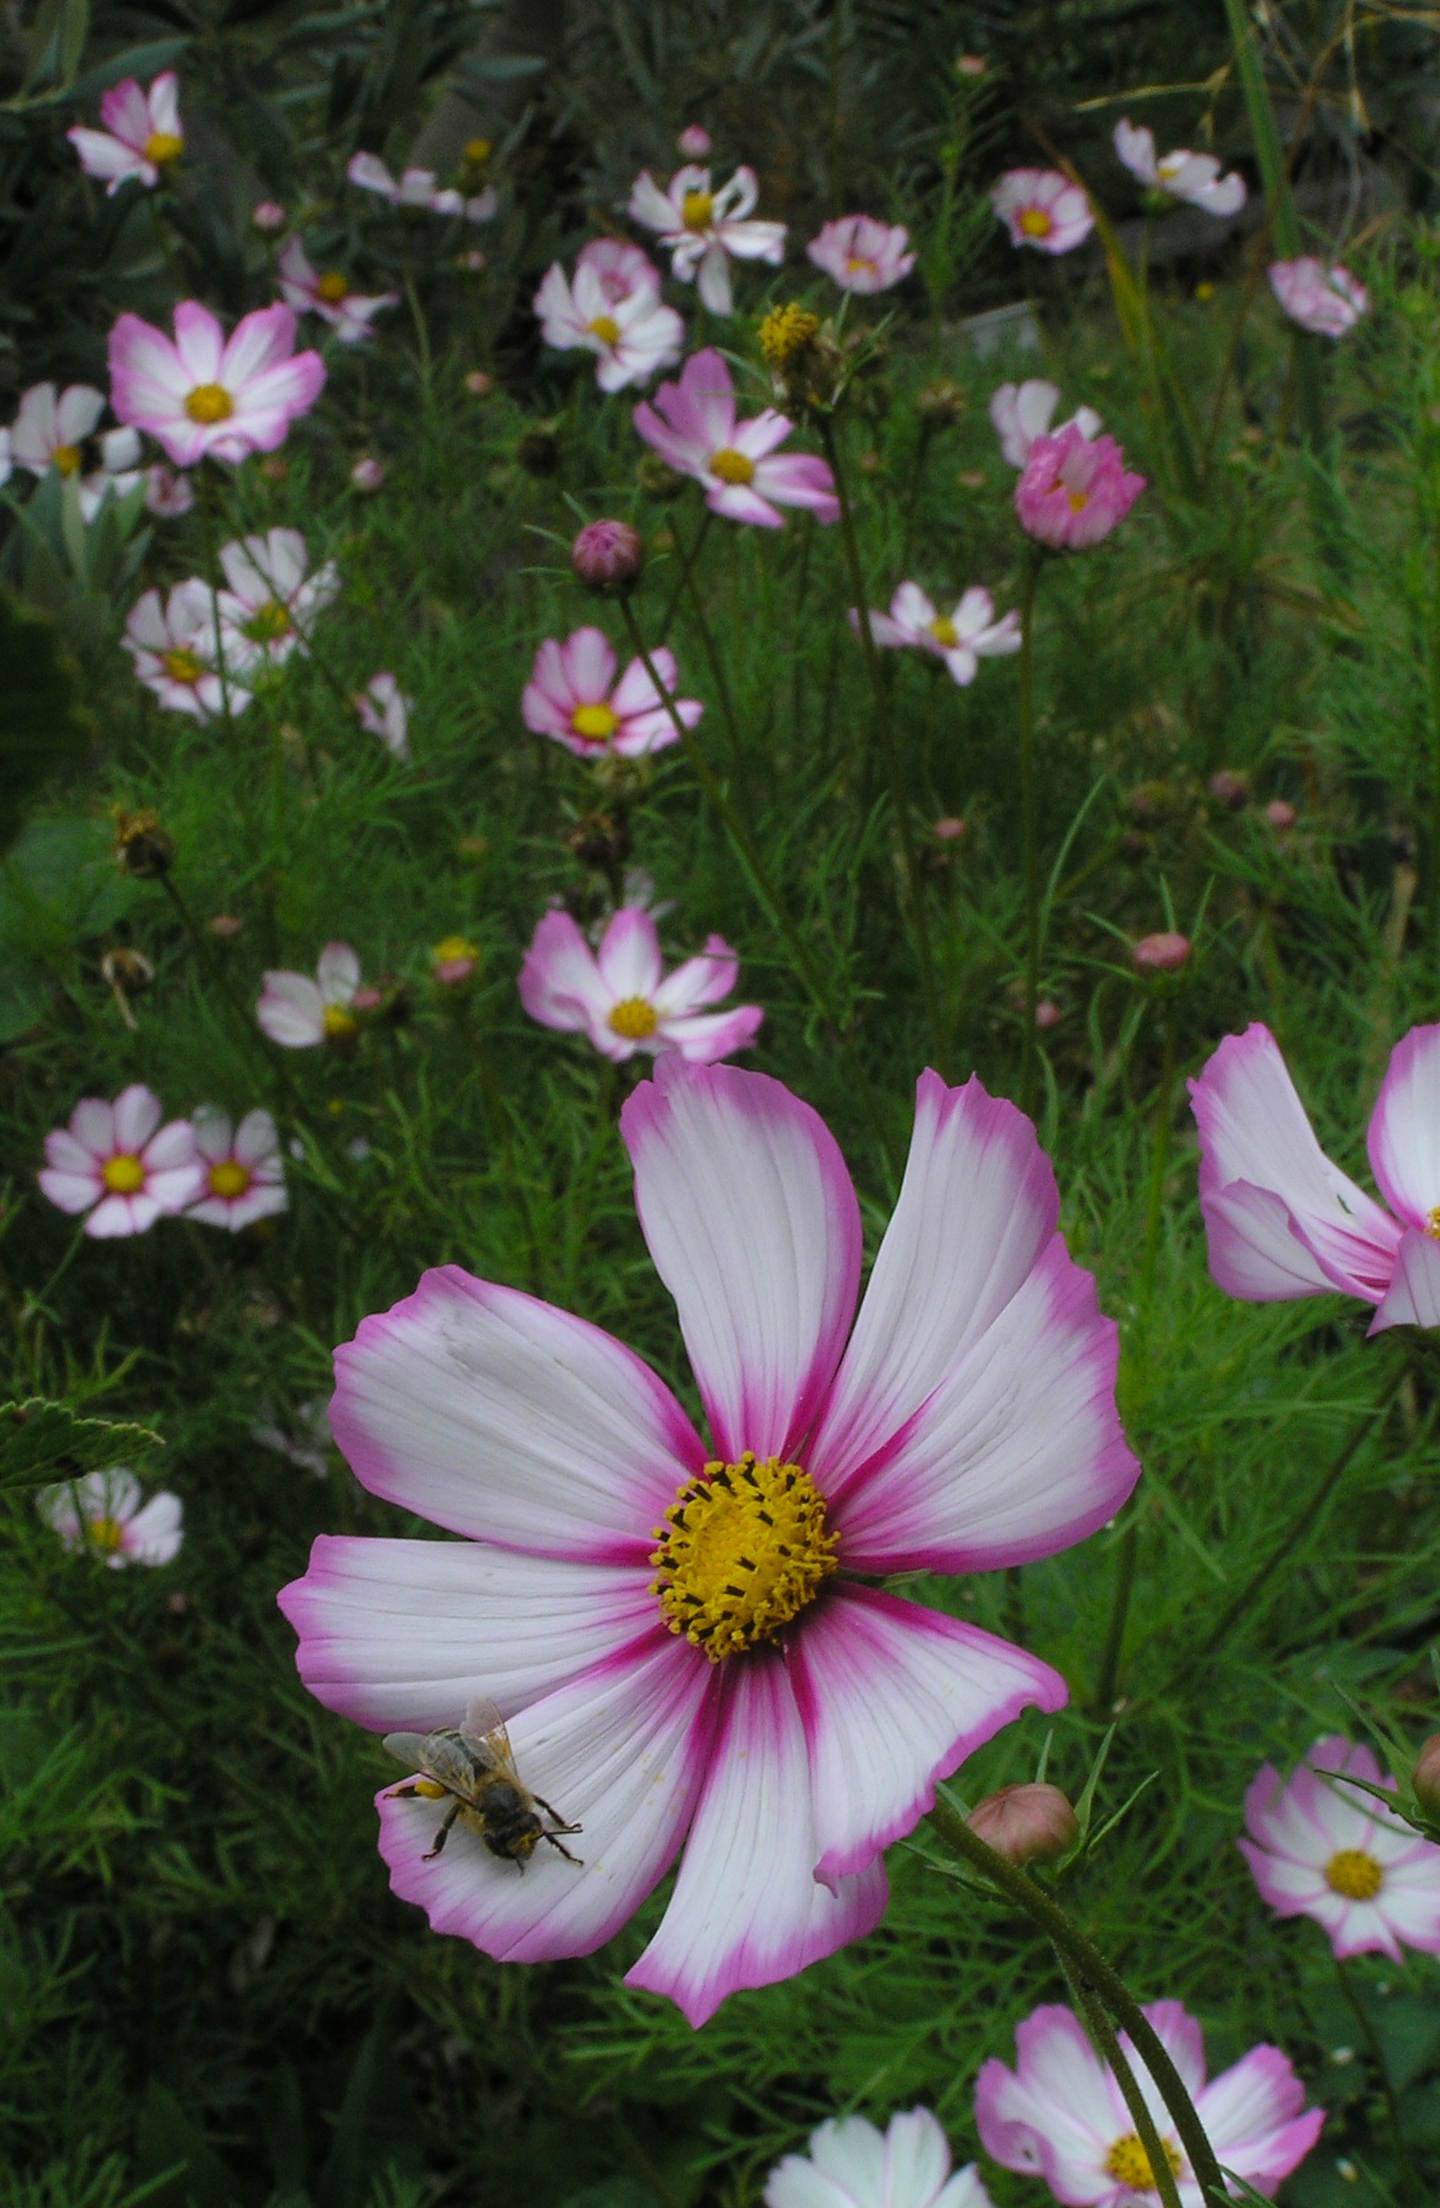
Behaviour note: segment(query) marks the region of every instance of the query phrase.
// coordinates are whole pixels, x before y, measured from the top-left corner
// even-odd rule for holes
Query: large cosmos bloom
[[[225,545],[218,554],[228,587],[218,593],[226,665],[251,678],[262,669],[279,667],[295,652],[308,653],[308,632],[315,617],[337,597],[341,582],[333,561],[310,573],[305,539],[297,529],[273,528],[265,535],[252,535]]]
[[[1242,1035],[1225,1038],[1190,1088],[1201,1148],[1199,1187],[1212,1279],[1239,1300],[1272,1301],[1341,1291],[1377,1307],[1370,1333],[1401,1324],[1440,1326],[1440,1024],[1415,1027],[1393,1050],[1369,1125],[1367,1145],[1372,1170],[1389,1212],[1367,1195],[1321,1151],[1272,1033],[1257,1022]]]
[[[1081,244],[1094,228],[1094,217],[1084,190],[1057,171],[1023,168],[1006,172],[989,193],[995,215],[1006,224],[1013,245],[1028,246],[1058,256]]]
[[[1001,2166],[1041,2177],[1066,2208],[1152,2208],[1157,2196],[1152,2167],[1111,2069],[1095,2054],[1077,2018],[1063,2006],[1041,2006],[1017,2027],[1017,2071],[994,2057],[983,2065],[976,2083],[976,2117],[982,2145]],[[1220,2163],[1266,2195],[1311,2151],[1325,2120],[1322,2109],[1304,2110],[1304,2089],[1287,2057],[1276,2047],[1261,2044],[1207,2084],[1202,2028],[1175,2000],[1146,2005],[1143,2012],[1175,2065]],[[1175,2175],[1182,2208],[1204,2208],[1204,2197],[1189,2168],[1162,2098],[1126,2034],[1121,2041]]]
[[[1286,315],[1307,332],[1337,338],[1349,332],[1370,307],[1369,290],[1342,264],[1327,264],[1312,255],[1272,263],[1267,271],[1273,293]]]
[[[218,670],[214,598],[202,578],[192,577],[173,585],[165,601],[157,588],[146,591],[128,614],[121,646],[131,655],[138,680],[153,691],[164,709],[189,714],[202,722],[223,714],[227,705],[232,716],[247,707],[251,694],[232,676],[228,656],[224,684]]]
[[[1076,421],[1056,433],[1034,439],[1015,488],[1014,506],[1022,526],[1030,536],[1058,551],[1088,548],[1108,536],[1124,517],[1147,484],[1143,475],[1125,469],[1123,451],[1111,435],[1089,437]]]
[[[579,757],[634,756],[655,751],[679,740],[669,712],[639,657],[633,658],[617,681],[617,656],[601,630],[588,625],[575,631],[563,642],[549,638],[538,647],[531,678],[522,695],[522,717],[530,731],[551,736]],[[667,646],[650,653],[652,663],[672,698],[678,679],[677,661]],[[693,729],[702,717],[703,705],[692,699],[674,699],[674,709],[685,728]]]
[[[366,296],[355,293],[343,271],[331,269],[318,273],[309,260],[299,236],[288,238],[278,257],[276,268],[283,300],[298,312],[313,311],[336,330],[339,340],[347,345],[365,341],[373,335],[372,324],[374,315],[399,303],[399,293]]]
[[[1022,640],[1018,614],[1013,609],[997,621],[990,593],[980,586],[971,586],[949,614],[942,614],[916,583],[906,581],[896,588],[888,616],[871,609],[868,622],[873,640],[880,647],[919,649],[941,660],[954,681],[963,688],[974,680],[981,657],[1007,655],[1019,651]],[[859,613],[852,607],[848,616],[852,629],[859,631]]]
[[[380,1792],[381,1844],[396,1892],[496,1958],[534,1960],[593,1952],[627,1921],[685,1847],[664,1919],[626,1982],[673,1997],[696,2026],[733,1990],[787,1977],[877,1925],[888,1898],[882,1853],[929,1809],[937,1783],[1026,1706],[1061,1707],[1066,1684],[1048,1665],[986,1632],[873,1585],[891,1573],[989,1571],[1061,1551],[1108,1520],[1138,1477],[1114,1408],[1116,1331],[1057,1231],[1057,1185],[1030,1123],[1009,1103],[922,1075],[907,1176],[854,1327],[862,1242],[860,1209],[837,1145],[815,1112],[773,1078],[664,1056],[622,1110],[642,1234],[672,1296],[710,1430],[704,1442],[669,1388],[631,1351],[593,1325],[524,1294],[446,1266],[337,1352],[334,1436],[367,1489],[464,1537],[458,1542],[323,1536],[281,1604],[300,1634],[300,1675],[321,1701],[372,1729],[454,1727],[477,1688],[499,1704],[525,1781],[582,1829],[582,1869],[541,1848],[522,1878],[462,1827],[427,1861],[444,1804]]]
[[[178,78],[173,71],[165,71],[144,91],[135,78],[128,78],[104,93],[100,105],[102,131],[76,125],[66,132],[87,174],[107,180],[107,196],[112,196],[125,180],[134,177],[150,190],[160,181],[161,174],[180,159],[185,145],[178,110]]]
[[[161,1491],[146,1501],[138,1477],[127,1467],[117,1466],[42,1488],[36,1496],[36,1509],[69,1550],[87,1550],[114,1570],[136,1565],[156,1567],[170,1562],[182,1546],[182,1504],[177,1496]]]
[[[1072,425],[1089,441],[1102,430],[1102,418],[1094,409],[1082,405],[1068,421],[1052,426],[1052,419],[1061,396],[1059,387],[1045,379],[1031,378],[1019,383],[1007,382],[996,389],[989,402],[988,413],[1001,443],[1002,456],[1013,468],[1023,469],[1036,440],[1045,434],[1059,435]]]
[[[1245,203],[1248,189],[1238,170],[1222,176],[1219,162],[1212,156],[1179,149],[1157,158],[1152,131],[1123,120],[1115,126],[1113,141],[1118,160],[1141,182],[1217,217],[1233,216]]]
[[[438,188],[434,171],[412,166],[404,169],[398,183],[385,163],[373,153],[357,152],[348,163],[347,178],[352,185],[373,192],[397,208],[421,209],[444,217],[461,215],[475,224],[492,219],[498,208],[498,197],[492,186],[469,198],[455,188]]]
[[[193,1114],[192,1127],[197,1158],[204,1176],[197,1199],[188,1206],[188,1217],[234,1232],[289,1209],[280,1139],[273,1116],[263,1108],[251,1109],[236,1127],[229,1115],[214,1107],[202,1107]]]
[[[775,454],[793,426],[789,419],[768,407],[753,420],[737,423],[733,385],[727,362],[715,349],[705,349],[686,360],[678,380],[660,385],[653,407],[644,400],[634,410],[634,427],[671,468],[694,477],[706,488],[708,507],[729,519],[771,527],[784,526],[776,505],[808,506],[823,524],[837,520],[839,509],[829,464],[816,456]]]
[[[878,293],[902,281],[914,266],[916,254],[909,250],[909,233],[903,225],[888,225],[866,214],[857,213],[827,222],[817,236],[806,246],[807,258],[846,291],[866,295]]]
[[[218,319],[196,301],[183,301],[174,310],[175,341],[130,312],[120,315],[110,333],[111,402],[116,416],[155,437],[176,467],[188,468],[207,456],[236,464],[255,452],[273,451],[285,440],[291,421],[310,410],[325,382],[325,367],[316,351],[294,352],[296,318],[290,306],[279,304],[244,315],[227,342]]]
[[[140,439],[135,429],[126,427],[95,434],[105,404],[104,395],[92,387],[74,384],[58,394],[56,385],[49,382],[30,387],[22,396],[10,437],[11,463],[43,478],[53,468],[64,478],[77,478],[82,517],[88,522],[94,515],[108,487],[123,495],[140,481]]]
[[[349,945],[339,940],[328,942],[320,954],[315,979],[293,970],[269,970],[264,973],[262,994],[256,1006],[257,1023],[272,1041],[287,1048],[313,1047],[326,1042],[343,1042],[356,1032],[357,1020],[350,1007],[361,984],[360,958]]]
[[[729,258],[757,259],[778,267],[783,259],[786,224],[748,218],[759,194],[755,170],[742,165],[724,187],[712,191],[708,168],[682,166],[663,192],[646,170],[634,181],[628,211],[632,220],[660,234],[660,243],[672,250],[672,274],[681,281],[697,280],[701,301],[714,315],[729,316],[733,306]]]
[[[148,1230],[162,1215],[180,1213],[200,1190],[201,1174],[190,1124],[180,1119],[161,1126],[162,1105],[143,1083],[127,1087],[113,1102],[88,1097],[76,1104],[66,1128],[52,1130],[45,1139],[47,1165],[38,1175],[39,1186],[50,1201],[69,1214],[85,1214],[84,1232],[94,1238],[121,1238]]]
[[[622,297],[612,298],[600,269],[579,262],[572,282],[559,262],[551,264],[533,300],[545,344],[558,350],[583,349],[597,355],[596,381],[604,392],[647,383],[660,368],[672,365],[683,353],[685,326],[677,311],[661,303],[658,289],[633,288]]]
[[[704,951],[665,975],[654,918],[643,908],[620,907],[611,917],[595,952],[570,914],[556,908],[539,922],[517,981],[524,1009],[541,1024],[564,1031],[584,1032],[597,1050],[614,1061],[675,1051],[694,1063],[710,1064],[749,1046],[763,1021],[762,1008],[745,1004],[721,1013],[707,1010],[736,988],[739,958],[719,935],[708,936]]]
[[[951,2175],[951,2153],[942,2127],[930,2110],[918,2107],[893,2117],[884,2133],[860,2115],[828,2120],[813,2132],[807,2155],[789,2154],[770,2171],[763,2196],[766,2208],[991,2208],[990,2198],[974,2164]]]

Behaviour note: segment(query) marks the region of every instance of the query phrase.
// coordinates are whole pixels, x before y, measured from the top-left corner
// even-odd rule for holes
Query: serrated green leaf
[[[123,1464],[133,1467],[164,1446],[162,1436],[141,1424],[81,1415],[69,1405],[39,1397],[0,1405],[0,1488],[16,1490]]]

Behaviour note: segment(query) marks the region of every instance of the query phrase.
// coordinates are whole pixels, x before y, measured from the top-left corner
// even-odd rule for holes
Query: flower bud
[[[954,65],[956,76],[962,79],[978,80],[986,75],[988,66],[984,57],[969,53],[963,53],[956,58]]]
[[[1298,817],[1295,807],[1284,799],[1276,798],[1267,803],[1265,810],[1265,816],[1268,823],[1278,834],[1284,834],[1293,829],[1296,824]]]
[[[1176,972],[1187,963],[1191,954],[1191,944],[1187,937],[1175,931],[1160,931],[1141,938],[1132,947],[1131,955],[1134,966],[1141,973]]]
[[[1248,802],[1250,794],[1249,778],[1243,773],[1221,768],[1208,781],[1209,795],[1218,803],[1232,811],[1242,810]]]
[[[712,142],[709,134],[700,124],[689,124],[678,134],[677,149],[687,161],[704,161],[711,152]]]
[[[644,544],[638,532],[627,522],[609,519],[601,519],[586,525],[574,539],[571,552],[572,568],[581,581],[596,590],[629,588],[642,572],[645,555]]]
[[[1422,1744],[1415,1763],[1412,1784],[1417,1803],[1426,1816],[1440,1822],[1440,1735],[1432,1735]]]
[[[464,378],[464,388],[473,397],[483,400],[491,395],[495,387],[495,378],[484,370],[475,370],[467,373]]]
[[[1060,1023],[1062,1016],[1061,1007],[1054,1000],[1041,999],[1036,1003],[1034,1017],[1037,1030],[1050,1031]]]
[[[956,816],[944,816],[934,821],[932,828],[932,834],[937,841],[943,844],[959,842],[967,833],[967,825],[963,818]]]
[[[222,940],[231,940],[242,931],[243,923],[239,917],[225,913],[219,913],[212,916],[207,924],[211,933]]]
[[[286,226],[287,216],[283,206],[272,200],[266,200],[256,204],[252,210],[251,221],[254,228],[264,234],[276,234]]]
[[[478,946],[465,937],[457,934],[448,936],[433,946],[431,954],[433,978],[437,984],[449,987],[457,986],[469,980],[476,971],[480,955]]]
[[[1007,1862],[1016,1865],[1054,1860],[1069,1851],[1081,1835],[1079,1824],[1071,1804],[1060,1789],[1042,1781],[1007,1785],[978,1804],[967,1820],[970,1829]]]
[[[272,453],[264,456],[258,463],[258,471],[265,480],[277,483],[283,483],[288,479],[290,471],[289,463],[281,454]]]
[[[353,487],[362,492],[368,493],[377,491],[383,483],[387,471],[383,463],[374,457],[367,455],[356,461],[350,472],[350,480]]]
[[[941,378],[924,385],[916,396],[915,407],[921,419],[935,426],[956,425],[965,415],[968,403],[966,393],[960,385],[950,378]]]
[[[471,248],[462,253],[458,258],[457,266],[465,273],[482,273],[488,265],[488,257],[484,250],[479,248]]]
[[[114,851],[117,864],[126,872],[140,878],[157,878],[169,872],[174,860],[176,847],[173,838],[162,827],[155,812],[149,808],[132,811],[116,806],[113,813],[115,828]]]

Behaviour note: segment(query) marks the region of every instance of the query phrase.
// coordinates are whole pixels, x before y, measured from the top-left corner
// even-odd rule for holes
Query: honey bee
[[[457,1819],[482,1838],[490,1853],[524,1868],[542,1838],[571,1862],[580,1863],[558,1836],[580,1833],[581,1825],[565,1822],[551,1805],[530,1791],[518,1776],[506,1727],[494,1702],[483,1695],[470,1699],[461,1725],[424,1734],[401,1732],[384,1735],[384,1750],[422,1776],[390,1790],[391,1798],[451,1799],[432,1846],[421,1859],[429,1861],[439,1856]]]

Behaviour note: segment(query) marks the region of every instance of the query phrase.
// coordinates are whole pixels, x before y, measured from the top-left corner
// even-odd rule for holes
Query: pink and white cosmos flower
[[[1236,214],[1246,203],[1247,186],[1238,170],[1222,176],[1218,159],[1181,148],[1157,158],[1153,133],[1147,128],[1123,120],[1115,126],[1113,141],[1118,160],[1142,183],[1219,218]]]
[[[909,231],[903,226],[886,224],[866,214],[858,213],[829,221],[806,247],[807,257],[844,290],[862,295],[879,293],[901,282],[914,266],[916,255],[909,247]]]
[[[259,1107],[248,1112],[236,1127],[230,1116],[215,1107],[202,1107],[193,1114],[191,1123],[197,1157],[204,1175],[197,1200],[188,1205],[187,1216],[235,1233],[263,1218],[288,1210],[281,1143],[273,1115]]]
[[[649,292],[659,297],[662,287],[661,273],[642,248],[629,241],[607,236],[591,240],[579,251],[576,269],[587,269],[597,278],[606,304],[612,307],[639,292]]]
[[[685,330],[681,315],[661,302],[658,289],[633,288],[622,297],[611,299],[599,270],[578,262],[572,283],[559,262],[552,263],[534,297],[534,310],[541,321],[543,342],[556,350],[583,349],[597,355],[596,382],[606,392],[647,383],[660,368],[674,364],[684,350]]]
[[[262,670],[278,668],[295,652],[307,653],[310,623],[336,598],[342,585],[333,561],[310,573],[305,539],[297,529],[277,528],[224,545],[218,557],[228,586],[218,594],[226,667],[250,678]]]
[[[989,401],[988,414],[999,438],[1004,459],[1015,469],[1023,468],[1037,439],[1045,434],[1059,435],[1072,425],[1089,441],[1102,429],[1102,417],[1091,407],[1081,406],[1068,421],[1050,426],[1061,395],[1059,387],[1045,379],[1031,378],[1020,383],[1008,382],[997,388]]]
[[[671,468],[694,477],[706,488],[706,504],[714,511],[736,521],[770,527],[784,526],[778,504],[810,508],[823,524],[837,520],[839,509],[829,464],[816,456],[775,454],[793,426],[788,418],[767,407],[755,419],[737,424],[733,385],[727,363],[715,349],[705,349],[686,360],[678,381],[661,384],[653,406],[642,400],[633,413],[635,428]]]
[[[401,691],[397,677],[391,671],[381,671],[370,678],[363,691],[355,694],[352,700],[362,727],[379,738],[393,757],[407,763],[412,757],[409,735],[409,717],[415,701]]]
[[[711,1436],[704,1442],[670,1389],[631,1351],[593,1325],[511,1289],[444,1267],[337,1353],[336,1438],[364,1487],[463,1536],[460,1542],[322,1537],[281,1604],[300,1636],[300,1676],[321,1701],[372,1729],[453,1727],[477,1687],[500,1706],[525,1780],[583,1828],[583,1871],[542,1847],[521,1879],[462,1827],[427,1861],[443,1805],[380,1792],[381,1844],[396,1892],[494,1957],[523,1961],[589,1953],[614,1936],[685,1848],[664,1920],[626,1982],[673,1998],[698,2027],[731,1991],[783,1979],[876,1926],[888,1899],[882,1853],[931,1807],[936,1784],[1025,1707],[1060,1708],[1066,1684],[1049,1666],[977,1627],[872,1585],[892,1573],[988,1571],[1061,1551],[1107,1521],[1138,1477],[1115,1411],[1116,1331],[1058,1233],[1058,1190],[1030,1123],[1009,1103],[923,1074],[907,1176],[857,1318],[862,1217],[838,1147],[815,1111],[770,1077],[666,1054],[621,1113],[642,1232],[677,1312]]]
[[[1005,656],[1019,651],[1022,640],[1018,613],[1012,609],[997,622],[990,593],[978,585],[967,590],[949,615],[941,614],[919,586],[907,580],[895,591],[888,616],[871,609],[868,622],[874,643],[884,648],[917,648],[941,660],[954,682],[963,687],[974,681],[981,656]],[[859,633],[860,617],[853,607],[848,616],[852,629]]]
[[[357,953],[343,941],[330,941],[320,953],[315,979],[292,970],[269,970],[264,973],[262,994],[256,1006],[257,1020],[266,1036],[284,1048],[304,1048],[347,1039],[356,1032],[357,1020],[350,1008],[360,986],[361,970]]]
[[[1022,526],[1030,536],[1058,551],[1088,548],[1107,537],[1128,512],[1146,485],[1146,478],[1125,468],[1123,450],[1109,434],[1089,438],[1076,422],[1056,433],[1034,439],[1014,492],[1015,511]]]
[[[1286,315],[1304,330],[1336,339],[1350,331],[1371,306],[1367,288],[1341,263],[1327,264],[1312,255],[1272,263],[1267,271],[1273,293]]]
[[[530,1016],[550,1028],[586,1034],[594,1049],[618,1063],[636,1056],[676,1052],[691,1062],[708,1065],[750,1046],[764,1019],[763,1009],[752,1004],[717,1013],[705,1009],[731,993],[738,980],[738,956],[719,935],[708,936],[703,952],[665,974],[655,922],[647,909],[624,906],[613,912],[595,952],[570,914],[556,908],[539,922],[517,980],[521,1001]]]
[[[918,2107],[893,2117],[884,2132],[858,2114],[826,2121],[812,2134],[807,2155],[789,2154],[770,2171],[764,2191],[765,2208],[993,2208],[974,2163],[951,2175],[952,2154],[940,2123],[928,2109]]]
[[[118,418],[154,436],[176,467],[188,468],[207,456],[236,465],[254,452],[271,452],[285,440],[291,422],[311,408],[325,383],[326,370],[317,352],[294,353],[296,325],[293,309],[281,303],[243,316],[227,342],[218,319],[196,301],[184,301],[174,309],[175,341],[134,314],[121,314],[110,333],[111,404]]]
[[[1066,253],[1082,243],[1094,229],[1094,217],[1084,190],[1057,171],[1023,168],[1006,172],[989,193],[995,215],[1006,224],[1013,245],[1031,247],[1055,255]]]
[[[161,462],[152,463],[146,474],[145,508],[151,515],[165,519],[179,518],[191,511],[195,503],[195,493],[189,477]]]
[[[56,384],[48,382],[31,387],[23,394],[9,440],[10,462],[41,478],[53,469],[66,479],[77,478],[82,518],[92,519],[108,487],[123,495],[140,481],[140,440],[135,428],[125,427],[95,435],[105,404],[104,394],[90,386],[74,385],[57,394]]]
[[[351,184],[375,193],[397,208],[421,209],[444,217],[461,215],[475,224],[492,219],[499,207],[498,196],[492,186],[469,198],[454,188],[438,188],[435,172],[414,166],[404,169],[398,183],[385,163],[375,154],[357,152],[349,162],[346,175]]]
[[[755,259],[779,267],[783,257],[787,225],[778,222],[748,219],[759,193],[755,171],[742,164],[725,186],[712,191],[709,168],[687,165],[676,172],[663,192],[646,170],[634,182],[628,208],[631,219],[660,235],[660,242],[672,250],[672,275],[685,282],[696,280],[702,302],[711,313],[726,317],[733,311],[730,258]]]
[[[232,716],[246,709],[251,693],[231,676],[228,658],[224,684],[218,671],[217,640],[212,593],[203,579],[193,577],[173,585],[165,601],[154,587],[142,595],[128,615],[121,646],[132,658],[137,679],[153,691],[164,709],[189,714],[202,723],[224,714],[227,701]]]
[[[1262,1766],[1244,1797],[1247,1838],[1238,1842],[1265,1902],[1280,1916],[1308,1915],[1325,1928],[1337,1959],[1376,1950],[1400,1963],[1404,1946],[1440,1954],[1440,1850],[1363,1789],[1345,1784],[1349,1776],[1392,1791],[1397,1783],[1384,1774],[1368,1746],[1330,1735],[1317,1742],[1287,1783],[1270,1763]]]
[[[399,303],[399,293],[363,296],[353,291],[344,272],[332,269],[318,273],[309,260],[299,236],[291,236],[280,251],[276,267],[283,300],[298,312],[313,311],[335,329],[341,343],[354,344],[371,338],[374,315]]]
[[[1388,1211],[1356,1185],[1321,1151],[1272,1033],[1256,1022],[1240,1036],[1227,1037],[1189,1086],[1200,1139],[1200,1194],[1212,1278],[1224,1292],[1244,1301],[1288,1300],[1340,1291],[1376,1306],[1371,1335],[1399,1324],[1440,1326],[1440,1025],[1418,1025],[1394,1048],[1369,1126],[1367,1144],[1371,1167]]]
[[[109,1568],[120,1569],[135,1565],[158,1567],[170,1562],[182,1547],[182,1506],[178,1497],[162,1490],[145,1503],[140,1481],[128,1467],[117,1466],[42,1488],[36,1496],[37,1509],[68,1550],[85,1550],[100,1557]]]
[[[1064,2006],[1046,2004],[1016,2028],[1017,2068],[1013,2073],[996,2057],[984,2063],[976,2082],[976,2119],[983,2147],[1002,2167],[1040,2177],[1067,2208],[1143,2208],[1156,2197],[1153,2169],[1111,2069],[1098,2058],[1077,2018]],[[1176,2000],[1145,2005],[1143,2013],[1173,2062],[1221,2164],[1267,2195],[1310,2153],[1324,2123],[1323,2109],[1304,2109],[1304,2089],[1288,2058],[1275,2046],[1260,2045],[1207,2084],[1202,2028]],[[1164,2102],[1127,2035],[1119,2036],[1170,2162],[1183,2208],[1204,2208],[1204,2197],[1173,2130]]]
[[[611,754],[628,757],[654,752],[679,740],[674,724],[640,657],[632,659],[617,682],[617,655],[600,629],[585,625],[562,642],[547,638],[537,650],[530,681],[522,694],[522,717],[530,731],[551,736],[577,756],[591,759]],[[659,647],[649,656],[668,693],[673,697],[678,677],[677,662],[668,647]],[[703,704],[693,699],[674,699],[675,712],[687,730],[695,728],[703,715]]]
[[[87,174],[107,181],[107,196],[112,196],[122,183],[133,177],[152,190],[163,175],[184,153],[184,137],[178,111],[178,78],[173,71],[164,72],[145,90],[131,77],[108,90],[100,99],[101,131],[76,125],[66,132]]]
[[[147,1231],[162,1216],[183,1211],[199,1190],[201,1174],[189,1121],[174,1120],[161,1127],[162,1107],[158,1098],[143,1084],[127,1086],[113,1102],[88,1097],[76,1104],[66,1128],[52,1130],[45,1139],[47,1166],[38,1174],[40,1188],[50,1201],[67,1214],[86,1214],[84,1232],[94,1238],[120,1238]]]

